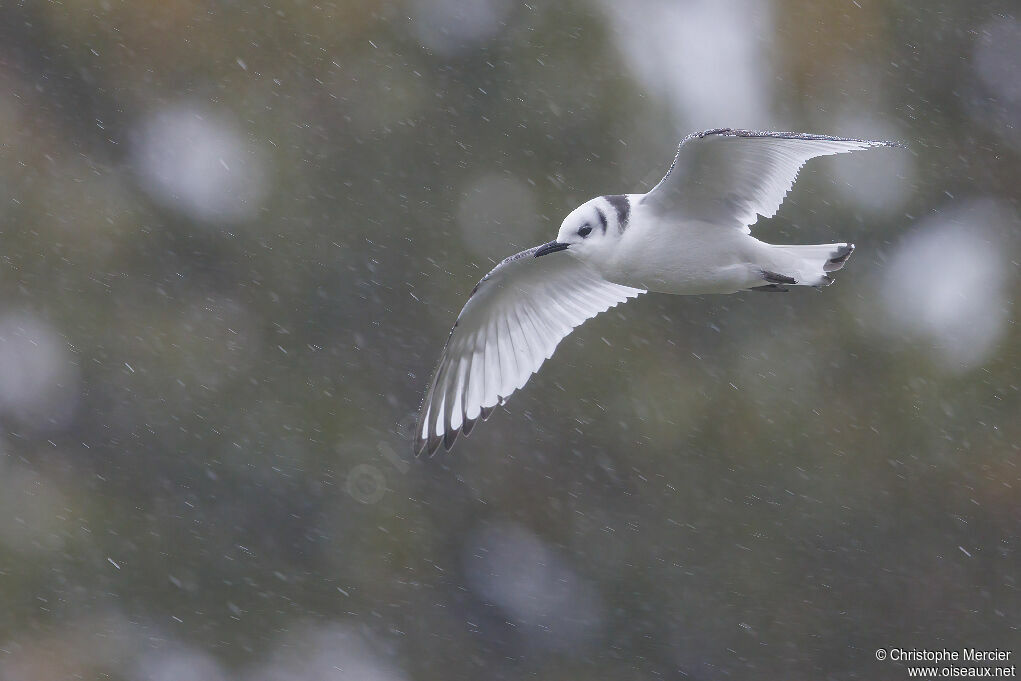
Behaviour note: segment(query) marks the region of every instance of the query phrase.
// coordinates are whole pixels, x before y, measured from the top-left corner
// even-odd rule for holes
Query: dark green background
[[[1018,544],[1021,510],[1017,203],[1021,193],[1021,72],[1007,39],[1019,20],[1012,2],[903,1],[724,3],[740,33],[714,22],[686,27],[732,51],[735,34],[759,70],[766,116],[735,108],[727,118],[672,90],[672,61],[659,88],[630,65],[622,16],[601,3],[501,3],[500,25],[481,37],[422,38],[429,3],[120,2],[0,5],[0,394],[0,677],[7,679],[339,679],[906,678],[903,668],[873,660],[876,647],[1021,647]],[[667,168],[677,139],[695,129],[731,125],[901,139],[911,148],[812,162],[778,217],[756,228],[765,241],[797,243],[855,241],[859,249],[833,288],[775,296],[645,297],[591,321],[566,340],[547,367],[450,455],[413,461],[405,435],[451,322],[476,281],[501,257],[552,238],[563,216],[592,195],[647,190]],[[253,171],[262,189],[242,202],[215,182],[210,190],[235,212],[204,214],[151,187],[142,165],[151,123],[183,111],[242,151],[198,166],[221,179]],[[998,275],[956,261],[958,252],[915,260],[911,246],[946,228],[974,238]],[[944,332],[910,330],[948,293],[959,300]],[[518,192],[496,216],[472,198],[480,181]],[[975,325],[973,310],[994,329],[955,354],[942,347]],[[878,176],[892,198],[866,205],[859,187]],[[191,138],[157,147],[157,154],[198,153]],[[442,30],[458,2],[433,2]],[[917,276],[898,279],[889,269],[906,262]],[[630,5],[638,20],[657,3]]]

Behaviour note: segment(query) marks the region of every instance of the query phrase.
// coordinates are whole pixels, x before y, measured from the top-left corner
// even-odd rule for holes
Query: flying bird
[[[850,242],[815,245],[771,245],[752,237],[750,228],[760,217],[773,218],[804,164],[812,158],[878,147],[901,147],[899,143],[799,133],[716,129],[689,135],[682,140],[664,178],[649,193],[600,196],[580,205],[565,218],[555,240],[505,258],[476,285],[453,326],[423,401],[413,443],[416,454],[433,453],[442,445],[449,451],[459,433],[469,434],[479,418],[485,419],[550,358],[561,340],[587,319],[643,293],[654,292],[683,295],[732,293],[742,291],[784,292],[791,286],[827,286],[833,282],[832,273],[843,268],[855,247]]]

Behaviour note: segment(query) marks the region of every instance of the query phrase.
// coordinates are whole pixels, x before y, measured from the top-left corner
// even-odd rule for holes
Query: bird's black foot
[[[769,271],[763,270],[762,272],[762,276],[765,281],[775,284],[798,284],[795,278]]]

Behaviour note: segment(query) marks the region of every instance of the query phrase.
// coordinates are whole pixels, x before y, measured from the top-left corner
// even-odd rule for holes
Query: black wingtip
[[[445,451],[450,451],[454,444],[457,438],[459,431],[458,429],[449,429],[444,433],[443,440],[443,444]]]
[[[430,457],[434,455],[443,442],[443,436],[435,434],[430,434],[426,445],[426,449]]]
[[[420,437],[416,436],[412,443],[412,450],[415,457],[418,458],[426,454],[428,449],[428,440]]]
[[[413,453],[416,458],[424,456],[434,457],[441,448],[449,453],[460,435],[469,436],[477,422],[481,419],[487,419],[495,407],[481,409],[479,417],[470,419],[463,416],[461,428],[455,429],[451,428],[442,434],[431,434],[426,438],[417,435],[412,444]]]

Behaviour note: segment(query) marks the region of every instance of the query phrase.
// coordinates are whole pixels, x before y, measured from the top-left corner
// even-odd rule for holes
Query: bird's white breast
[[[602,262],[594,263],[606,278],[617,283],[663,293],[690,294],[732,293],[759,283],[760,273],[751,265],[753,252],[760,242],[739,230],[732,227],[686,221],[682,219],[666,221],[640,202],[636,201],[632,208],[631,218],[627,229]]]

